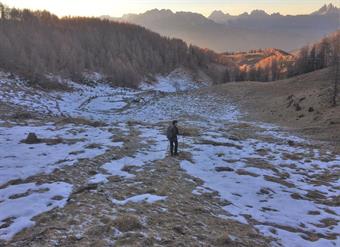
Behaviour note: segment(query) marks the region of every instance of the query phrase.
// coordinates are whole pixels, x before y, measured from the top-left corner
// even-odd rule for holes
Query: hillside
[[[231,98],[248,114],[248,119],[275,124],[279,124],[299,133],[311,136],[316,139],[327,141],[334,141],[338,148],[340,143],[340,106],[335,107],[331,107],[331,96],[334,80],[334,73],[329,69],[324,69],[287,79],[268,83],[254,82],[248,82],[230,83],[218,86],[217,91],[222,94]]]
[[[283,81],[265,83],[253,82],[242,82],[196,88],[189,75],[185,80],[176,73],[158,80],[159,84],[138,89],[118,88],[102,82],[76,83],[66,80],[62,82],[69,91],[48,91],[36,88],[8,73],[0,73],[0,137],[0,182],[0,246],[7,246],[75,246],[226,246],[262,247],[275,246],[304,246],[329,247],[336,246],[339,241],[337,226],[339,219],[339,172],[340,156],[339,143],[339,107],[331,109],[327,104],[327,94],[329,86],[328,71],[324,70]],[[164,133],[171,119],[179,119],[180,156],[172,157],[168,155],[168,142]],[[335,143],[312,141],[296,133],[313,134],[318,139]],[[276,125],[277,122],[294,128],[294,132]],[[37,139],[28,137],[29,133],[36,133]]]
[[[228,72],[227,77],[231,78],[229,81],[273,81],[281,79],[288,78],[303,74],[333,66],[335,63],[340,50],[340,31],[336,31],[324,37],[318,42],[306,45],[305,46],[290,53],[275,48],[259,49],[251,50],[247,52],[227,52],[215,55],[215,60],[228,68]]]
[[[284,51],[277,49],[272,48],[268,48],[263,50],[262,49],[246,52],[224,53],[220,54],[219,59],[220,62],[227,65],[232,64],[240,69],[240,73],[245,73],[244,78],[237,78],[240,80],[250,80],[254,81],[259,80],[267,81],[272,80],[276,80],[280,78],[284,78],[288,76],[288,68],[294,65],[297,57]]]
[[[163,37],[142,27],[130,24],[107,21],[94,18],[76,17],[70,17],[60,18],[47,12],[11,9],[7,8],[4,15],[0,20],[0,68],[19,75],[43,86],[47,84],[47,75],[60,76],[78,81],[82,81],[84,73],[99,73],[104,81],[109,81],[115,85],[136,86],[146,78],[155,76],[159,74],[166,74],[180,67],[185,67],[195,70],[204,70],[209,74],[208,66],[212,61],[201,49],[188,45],[181,40]]]
[[[340,94],[335,96],[339,105],[331,107],[331,99],[340,50],[340,32],[329,35],[317,43],[304,47],[294,54],[275,48],[257,49],[246,52],[227,52],[219,53],[187,44],[182,40],[164,37],[137,25],[93,18],[71,17],[60,18],[44,11],[4,9],[0,7],[0,247],[57,247],[159,246],[212,247],[339,247],[340,197]],[[176,29],[192,28],[200,32],[200,36],[216,40],[222,36],[213,36],[226,27],[198,14],[155,10],[147,14],[148,23],[162,28],[164,18],[176,22]],[[179,153],[172,155],[167,133],[173,121],[178,120]],[[246,36],[229,28],[231,36],[244,42],[236,45],[247,45],[253,40],[255,45],[267,37]],[[312,15],[323,16],[334,9],[327,7]],[[257,18],[268,17],[262,10],[250,13]],[[144,19],[144,14],[125,17]],[[205,28],[212,30],[208,37]]]
[[[232,16],[219,11],[213,12],[209,19],[199,14],[187,12],[173,12],[169,10],[159,10],[155,9],[141,14],[131,14],[123,16],[120,21],[134,23],[145,27],[166,36],[180,38],[188,42],[204,48],[212,49],[218,52],[233,51],[243,51],[247,50],[274,47],[284,50],[290,51],[302,46],[310,42],[317,41],[325,35],[338,30],[338,15],[334,14],[317,14],[294,16],[285,16],[278,14],[269,15],[263,11],[259,10],[254,10],[251,14],[245,13],[239,16]],[[106,16],[102,18],[110,18]],[[117,18],[112,19],[117,21]]]

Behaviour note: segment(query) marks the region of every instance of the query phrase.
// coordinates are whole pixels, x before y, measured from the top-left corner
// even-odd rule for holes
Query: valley
[[[9,246],[243,246],[337,246],[339,242],[339,171],[340,156],[338,140],[324,136],[323,140],[314,134],[311,140],[302,129],[310,126],[302,119],[294,130],[286,123],[295,120],[296,110],[284,108],[282,120],[269,112],[286,106],[290,88],[284,84],[294,85],[297,89],[294,98],[304,97],[306,83],[310,80],[311,90],[316,90],[318,78],[324,78],[328,71],[324,70],[285,81],[267,83],[247,82],[212,86],[207,82],[198,83],[187,74],[178,72],[136,89],[114,87],[94,81],[87,85],[64,81],[67,91],[60,91],[32,88],[25,82],[6,73],[1,73],[0,172],[0,245]],[[168,123],[173,119],[178,119],[180,132],[180,154],[177,158],[168,156],[168,143],[164,134]],[[317,109],[311,95],[301,106],[303,112],[311,106],[321,113],[325,109]],[[34,132],[40,140],[35,144],[22,142],[29,132]],[[336,114],[325,113],[320,118],[320,122],[337,118]],[[326,80],[322,85],[326,89],[331,81]]]

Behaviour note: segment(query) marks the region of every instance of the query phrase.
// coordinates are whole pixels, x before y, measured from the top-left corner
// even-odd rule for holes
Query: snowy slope
[[[329,227],[324,227],[320,224],[323,220],[332,218],[340,221],[339,215],[335,216],[332,212],[340,212],[339,207],[320,204],[308,198],[308,194],[312,192],[320,193],[327,198],[334,198],[339,195],[337,188],[340,186],[340,180],[329,182],[328,186],[310,183],[312,177],[318,174],[325,174],[339,171],[340,156],[332,157],[330,153],[320,154],[318,150],[300,147],[292,147],[287,144],[287,139],[293,140],[294,136],[280,136],[273,131],[271,137],[274,141],[259,141],[255,139],[248,139],[240,141],[236,141],[222,136],[219,130],[212,131],[203,139],[228,145],[195,144],[190,140],[186,141],[191,144],[190,151],[193,156],[194,163],[186,160],[181,162],[181,167],[190,174],[201,179],[205,182],[205,186],[219,193],[222,199],[227,200],[229,205],[224,208],[230,214],[230,218],[246,224],[251,223],[252,219],[257,221],[256,226],[263,234],[274,237],[279,238],[282,246],[317,246],[328,247],[340,245],[339,235],[333,239],[321,239],[312,243],[304,238],[308,234],[314,233],[323,236],[336,236],[340,231],[340,227],[337,223]],[[292,155],[310,154],[306,158],[297,161],[294,157],[290,158],[287,154]],[[288,177],[279,182],[267,178],[279,178],[283,175]],[[299,140],[302,144],[309,143],[301,138],[295,138],[295,142]],[[264,131],[262,135],[268,137],[268,131]],[[297,232],[286,231],[290,227]],[[300,199],[294,198],[294,195],[300,195]],[[264,149],[267,155],[263,155]]]
[[[69,92],[48,92],[31,88],[25,82],[2,73],[0,77],[0,101],[13,106],[19,106],[44,115],[79,117],[104,121],[109,127],[95,127],[71,124],[39,123],[29,122],[22,125],[0,120],[0,206],[0,239],[8,240],[24,228],[34,225],[32,218],[44,212],[65,206],[66,201],[72,191],[73,185],[60,181],[38,184],[25,181],[28,177],[52,173],[57,168],[66,170],[70,166],[75,165],[79,159],[93,159],[106,152],[117,149],[119,153],[127,150],[124,145],[129,142],[128,138],[115,141],[113,135],[120,137],[131,134],[129,120],[138,121],[143,123],[130,123],[138,134],[140,147],[130,154],[98,164],[98,171],[85,178],[86,184],[108,185],[112,176],[116,177],[132,186],[136,181],[136,175],[158,161],[165,159],[169,145],[163,133],[163,123],[179,118],[179,127],[195,128],[198,133],[180,137],[180,147],[186,156],[176,161],[187,173],[202,180],[204,185],[196,187],[192,192],[195,196],[217,191],[221,199],[226,202],[223,207],[227,215],[215,216],[254,226],[263,234],[274,238],[272,246],[307,246],[328,247],[340,245],[339,231],[340,209],[334,202],[339,194],[340,181],[332,176],[339,172],[340,156],[323,145],[309,141],[282,131],[275,126],[261,123],[244,122],[239,119],[241,112],[225,98],[219,98],[212,95],[196,93],[192,90],[206,84],[197,84],[189,75],[174,73],[165,77],[159,77],[157,82],[151,85],[143,84],[139,90],[112,87],[102,83],[94,83],[90,86],[65,81],[73,90]],[[139,193],[120,198],[108,198],[113,206],[127,207],[132,204],[167,202],[170,198],[150,193]],[[41,138],[48,140],[62,140],[51,144],[46,141],[35,145],[20,143],[29,132],[34,132]],[[23,179],[22,184],[10,184],[15,179]],[[134,167],[133,173],[126,169],[127,165]],[[96,75],[95,81],[101,77]]]

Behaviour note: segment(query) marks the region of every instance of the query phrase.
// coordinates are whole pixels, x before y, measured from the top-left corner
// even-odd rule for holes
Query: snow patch
[[[60,168],[66,165],[72,165],[80,159],[88,158],[92,158],[104,153],[108,149],[112,147],[120,147],[124,144],[121,142],[112,142],[111,138],[112,134],[108,128],[96,128],[88,126],[77,125],[66,125],[61,127],[57,127],[52,124],[48,124],[41,126],[28,126],[0,127],[0,185],[14,179],[23,179],[39,173],[51,173],[55,168]],[[33,132],[37,134],[38,138],[55,139],[61,138],[65,142],[49,145],[45,143],[33,144],[29,144],[21,143],[21,140],[25,139],[29,132]],[[66,140],[70,140],[68,144]]]
[[[138,195],[130,197],[124,200],[120,200],[112,199],[112,202],[115,204],[120,205],[124,205],[130,202],[136,203],[140,203],[144,202],[149,203],[154,203],[158,201],[162,201],[167,199],[167,196],[161,196],[149,194],[148,193],[146,194]]]
[[[338,215],[333,215],[323,210],[324,206],[311,200],[301,198],[297,200],[292,197],[294,193],[304,196],[310,191],[318,191],[329,198],[338,196],[338,192],[330,188],[340,187],[340,181],[330,181],[331,186],[318,185],[308,183],[311,175],[330,172],[340,165],[340,156],[332,157],[329,153],[322,154],[317,150],[301,147],[292,147],[281,140],[284,139],[303,141],[292,136],[282,135],[272,132],[264,131],[263,136],[271,135],[275,141],[271,142],[248,139],[236,142],[227,138],[217,137],[219,143],[228,143],[228,146],[217,146],[206,144],[195,144],[189,139],[185,141],[192,146],[186,150],[191,152],[194,163],[186,160],[181,161],[180,166],[191,175],[200,178],[205,182],[204,187],[208,187],[218,192],[222,198],[232,203],[223,208],[232,215],[227,218],[247,224],[247,219],[242,215],[249,215],[260,223],[256,227],[263,230],[264,226],[260,222],[288,226],[297,229],[297,233],[291,233],[275,227],[278,233],[274,236],[279,238],[284,246],[304,246],[309,243],[313,246],[333,246],[339,244],[339,237],[335,240],[322,239],[313,243],[301,238],[299,230],[326,235],[337,234],[340,230],[340,226],[319,227],[320,221],[326,218],[331,218],[339,221],[340,207],[329,207]],[[265,179],[265,175],[280,178],[277,173],[290,175],[283,180],[287,183],[294,184],[293,188],[289,186]],[[307,153],[311,163],[305,163],[303,159],[292,160],[284,154],[298,155]],[[251,166],[253,161],[262,164],[270,164],[273,168]],[[211,137],[204,138],[216,142],[217,131],[210,131]],[[217,171],[215,167],[226,167],[234,169],[227,172]],[[263,155],[256,151],[261,150],[270,150],[270,155]],[[202,191],[200,187],[192,192],[197,195]],[[311,216],[310,212],[320,212]],[[236,171],[247,171],[240,174]]]
[[[105,183],[109,182],[108,181],[107,177],[109,176],[102,174],[97,174],[95,175],[90,178],[88,183],[91,184]]]
[[[13,185],[0,190],[0,239],[9,240],[17,233],[26,228],[34,225],[33,217],[57,207],[64,207],[69,196],[72,191],[72,185],[62,182],[54,182],[56,183],[43,184],[39,185],[32,183]]]
[[[134,156],[131,157],[127,156],[117,160],[112,161],[103,165],[102,168],[106,170],[109,174],[122,177],[129,178],[133,178],[134,175],[122,170],[124,167],[128,166],[137,167],[141,167],[150,163],[156,160],[163,159],[165,156],[166,151],[168,142],[164,135],[160,131],[156,129],[152,129],[141,126],[137,126],[141,133],[141,138],[143,139],[143,143],[147,144],[147,141],[152,141],[155,143],[147,147],[143,148],[137,152]]]
[[[176,70],[166,76],[158,76],[156,79],[156,83],[151,84],[145,82],[141,84],[140,89],[143,90],[150,90],[170,93],[182,91],[186,91],[195,89],[209,85],[207,84],[209,83],[199,82],[195,82],[192,77],[189,73],[182,70]]]

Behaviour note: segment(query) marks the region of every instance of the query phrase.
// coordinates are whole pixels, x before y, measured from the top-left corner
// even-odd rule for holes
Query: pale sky
[[[127,13],[142,13],[148,10],[156,8],[161,9],[170,9],[174,11],[188,11],[200,13],[207,16],[214,10],[221,10],[224,12],[236,15],[246,11],[249,12],[255,9],[263,9],[269,13],[278,12],[282,14],[307,14],[319,9],[322,5],[332,3],[339,7],[340,5],[340,0],[253,0],[0,0],[3,3],[11,7],[23,8],[27,8],[35,10],[47,10],[59,16],[71,15],[72,16],[94,16],[107,15],[119,17]]]

